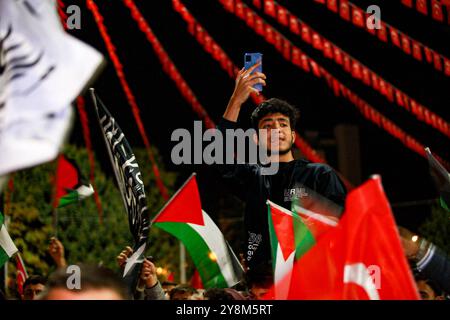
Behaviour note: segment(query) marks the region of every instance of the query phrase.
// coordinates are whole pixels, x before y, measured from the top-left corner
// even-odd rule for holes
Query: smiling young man
[[[270,175],[262,174],[262,166],[258,164],[223,165],[219,167],[223,178],[231,182],[236,193],[246,204],[244,220],[247,236],[244,253],[247,267],[253,269],[261,265],[269,264],[271,260],[270,240],[269,236],[267,207],[266,203],[268,199],[290,210],[292,202],[297,200],[306,201],[311,200],[311,193],[316,193],[342,207],[345,200],[346,190],[342,182],[334,171],[328,165],[312,163],[302,159],[294,160],[292,149],[295,138],[295,128],[298,115],[298,110],[283,100],[273,98],[259,104],[251,116],[254,129],[258,130],[265,129],[256,138],[260,146],[266,146],[271,155],[271,161],[279,161],[277,173]],[[229,129],[237,129],[236,123],[242,106],[252,92],[258,92],[253,86],[259,83],[264,86],[266,77],[263,73],[256,72],[252,73],[258,64],[249,69],[240,71],[236,79],[235,88],[218,128],[225,135],[229,134]],[[275,151],[271,148],[275,145]]]

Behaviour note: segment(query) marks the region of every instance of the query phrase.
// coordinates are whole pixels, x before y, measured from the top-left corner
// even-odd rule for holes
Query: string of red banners
[[[414,115],[419,121],[423,122],[439,131],[450,138],[450,124],[423,105],[419,103],[408,95],[339,47],[321,35],[309,25],[294,15],[290,11],[273,0],[263,0],[265,13],[274,18],[281,24],[289,27],[290,31],[301,39],[307,44],[318,50],[322,51],[324,56],[342,67],[344,71],[367,86],[378,92],[385,97],[391,102],[396,104]],[[258,33],[263,34],[268,42],[276,45],[281,39],[277,38],[282,36],[267,24],[264,26],[258,26],[257,20],[253,20]],[[254,18],[240,1],[235,1],[235,8],[236,15],[244,17],[248,24]],[[364,11],[358,8],[358,11],[353,10],[353,13],[358,12],[357,18],[353,18],[361,28],[365,25]],[[392,38],[400,45],[400,40],[396,30],[390,29]],[[439,61],[439,65],[442,67],[440,55],[433,51],[436,57],[435,61]],[[445,58],[448,73],[450,76],[450,61]],[[257,7],[261,7],[261,0],[252,0]],[[351,10],[346,1],[347,9],[348,18]],[[229,3],[235,0],[226,2]]]
[[[143,31],[146,35],[163,66],[164,70],[175,83],[177,87],[196,113],[204,120],[208,128],[215,128],[215,124],[208,116],[206,111],[201,105],[188,85],[181,75],[176,67],[156,37],[143,16],[132,0],[124,0],[125,5],[129,8],[133,18],[138,24],[141,31]],[[216,52],[220,53],[223,68],[228,72],[233,79],[239,70],[232,62],[225,53],[205,31],[205,35],[207,35],[209,40],[202,43],[209,43],[216,48]],[[296,145],[308,160],[315,162],[325,162],[312,147],[310,147],[306,141],[297,134]],[[192,17],[188,20],[195,22],[195,19],[179,1],[173,1],[176,10],[181,10],[185,13],[185,17]],[[256,104],[265,100],[264,95],[251,95]],[[352,184],[341,175],[341,177],[349,190],[353,189]],[[200,25],[195,26],[202,28]]]
[[[442,72],[445,76],[450,76],[450,59],[430,48],[424,44],[416,40],[389,24],[381,20],[380,21],[380,29],[371,29],[367,28],[365,23],[369,15],[361,8],[349,1],[345,0],[340,0],[338,5],[338,0],[328,0],[327,2],[323,1],[315,1],[325,5],[329,10],[337,14],[344,20],[352,23],[356,26],[364,29],[381,41],[386,42],[390,41],[392,44],[406,54],[411,56],[419,61],[424,61],[434,66],[435,69]],[[442,17],[442,8],[440,11]]]
[[[94,199],[98,210],[100,225],[103,221],[103,211],[101,202],[96,185],[95,180],[95,161],[94,154],[92,146],[91,137],[88,118],[85,108],[85,102],[83,97],[79,97],[76,102],[81,124],[82,126],[83,135],[88,155],[89,164],[90,168],[89,177],[90,182],[94,190]]]
[[[239,0],[219,0],[225,10],[233,14],[242,20],[246,21],[248,26],[261,36],[269,43],[268,39],[273,38],[277,41],[271,43],[283,56],[286,60],[292,63],[306,72],[310,72],[318,78],[325,78],[328,85],[333,91],[336,96],[341,96],[345,98],[358,108],[365,118],[374,123],[394,137],[400,140],[408,148],[426,158],[424,146],[414,138],[408,134],[390,120],[381,114],[356,94],[349,89],[316,62],[296,47],[287,39],[271,26],[255,12]],[[450,164],[443,160],[440,156],[436,155],[436,158],[443,163],[448,168],[450,168]],[[254,19],[253,24],[249,24],[247,18],[250,14]],[[272,36],[268,37],[265,31],[271,29]],[[243,9],[233,10],[236,2],[236,9],[239,7]]]
[[[205,110],[198,101],[191,89],[183,78],[174,64],[154,34],[146,21],[132,0],[124,0],[125,5],[130,9],[132,16],[138,24],[141,31],[145,33],[147,38],[151,44],[159,59],[163,67],[163,69],[175,83],[182,95],[194,110],[205,123],[206,127],[211,128],[215,128],[214,122],[210,119]],[[232,62],[223,50],[219,46],[209,35],[205,33],[205,41],[200,42],[212,50],[206,50],[214,55],[216,60],[221,62],[222,67],[233,79],[239,70]],[[308,160],[315,162],[321,162],[325,163],[325,160],[319,156],[317,152],[308,145],[298,134],[298,142],[296,139],[296,144]],[[185,7],[178,1],[174,1],[174,6],[178,12],[183,11],[185,18],[192,22],[188,26],[196,26],[202,30],[202,27],[196,24],[195,20]],[[259,103],[265,100],[264,95],[256,95],[252,94],[252,98],[255,103]]]
[[[172,0],[173,8],[187,23],[187,27],[189,32],[209,55],[219,62],[222,67],[229,75],[233,80],[237,75],[239,69],[232,61],[221,47],[211,36],[207,31],[195,18],[188,10],[186,6],[179,0]],[[296,146],[309,161],[319,163],[326,163],[325,159],[320,156],[317,151],[312,148],[300,134],[296,131],[296,138],[294,142]],[[266,99],[263,94],[257,95],[252,94],[251,96],[254,103],[258,104]],[[354,187],[342,174],[336,171],[346,186],[347,190],[352,190]]]
[[[447,14],[447,23],[450,24],[450,0],[415,0],[415,7],[413,4],[413,0],[401,0],[402,4],[410,8],[414,8],[420,13],[426,16],[429,16],[429,12],[431,12],[431,17],[435,20],[444,23],[445,19],[444,16],[444,12],[443,8],[446,8]]]
[[[215,124],[210,118],[204,107],[200,103],[190,87],[182,76],[169,56],[153,32],[136,6],[133,1],[124,0],[124,4],[129,8],[131,15],[138,25],[140,30],[145,34],[163,67],[163,71],[175,82],[177,88],[185,99],[191,106],[193,110],[204,122],[207,128],[215,128]]]
[[[234,79],[239,71],[239,69],[232,61],[220,46],[198,22],[181,2],[180,0],[173,0],[172,2],[175,11],[180,14],[182,18],[186,21],[189,33],[193,35],[206,52],[212,56],[214,60],[218,61],[223,69],[227,72],[230,77]],[[322,163],[326,163],[326,161],[302,138],[300,134],[296,133],[296,137],[295,144],[307,159],[313,162]],[[251,97],[255,104],[259,104],[266,99],[263,94],[258,95],[252,94]]]
[[[146,148],[146,150],[152,165],[152,169],[154,174],[156,183],[161,195],[165,201],[169,199],[167,190],[161,178],[159,169],[158,167],[148,138],[142,121],[140,115],[138,106],[134,95],[129,86],[123,71],[123,67],[116,53],[116,49],[112,42],[110,37],[104,24],[104,19],[97,6],[93,0],[86,0],[87,6],[92,13],[96,22],[101,35],[105,43],[109,55],[126,96],[136,122],[137,126]]]

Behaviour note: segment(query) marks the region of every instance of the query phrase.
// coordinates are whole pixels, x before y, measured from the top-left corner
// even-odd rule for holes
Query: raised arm
[[[261,64],[259,62],[247,70],[241,69],[238,74],[235,82],[235,86],[234,91],[230,99],[224,114],[223,118],[232,122],[236,122],[238,118],[242,104],[245,103],[249,96],[253,92],[259,94],[258,90],[252,87],[256,84],[262,84],[263,86],[267,85],[265,81],[266,77],[263,73],[255,72],[254,74],[250,74]]]

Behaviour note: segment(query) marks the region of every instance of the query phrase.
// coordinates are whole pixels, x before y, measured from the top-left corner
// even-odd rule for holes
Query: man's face
[[[22,299],[25,300],[35,300],[38,295],[45,289],[45,286],[43,284],[37,283],[39,284],[28,284],[24,289]]]
[[[434,300],[435,298],[435,294],[433,290],[426,282],[427,281],[420,280],[416,282],[417,286],[418,289],[421,296],[422,300]]]
[[[260,120],[258,125],[258,129],[264,129],[268,131],[262,132],[259,137],[261,141],[270,151],[275,152],[281,155],[288,153],[291,149],[293,144],[295,135],[291,128],[290,123],[289,117],[284,115],[280,113],[273,113],[265,116]],[[272,145],[276,149],[272,151]],[[271,133],[275,133],[274,135]]]
[[[87,289],[80,291],[69,290],[65,288],[55,288],[50,290],[50,291],[46,297],[46,300],[123,300],[119,293],[114,290],[109,288],[95,289]]]

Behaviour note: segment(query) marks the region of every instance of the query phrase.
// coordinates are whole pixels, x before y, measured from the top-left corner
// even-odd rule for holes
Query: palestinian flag
[[[154,226],[164,230],[177,238],[183,242],[196,266],[203,284],[205,288],[225,288],[233,286],[239,282],[243,274],[243,270],[236,256],[226,241],[220,230],[206,212],[202,210],[195,174],[193,174],[188,180],[177,192],[154,219],[153,222]]]
[[[0,211],[0,267],[1,267],[8,261],[11,256],[15,254],[18,250],[14,244],[6,229],[6,227],[4,224],[4,217],[2,213]]]
[[[302,257],[316,242],[319,237],[326,232],[337,225],[337,222],[326,217],[303,208],[298,205],[293,205],[293,211],[288,210],[268,200],[267,200],[269,219],[269,231],[271,242],[274,275],[275,295],[275,299],[287,299],[291,282],[291,275],[295,261]]]
[[[55,207],[63,207],[80,201],[92,195],[94,192],[92,185],[87,182],[82,176],[79,168],[75,162],[64,155],[61,155],[58,159],[56,178],[56,186]]]
[[[425,148],[426,153],[428,158],[430,169],[431,174],[435,182],[435,184],[440,193],[440,204],[445,210],[450,211],[450,175],[448,171],[444,167],[432,154],[429,148]]]

